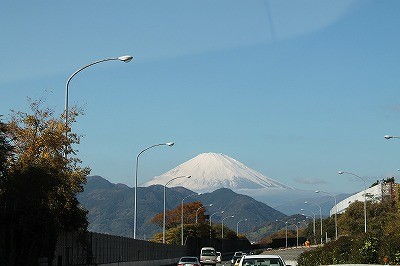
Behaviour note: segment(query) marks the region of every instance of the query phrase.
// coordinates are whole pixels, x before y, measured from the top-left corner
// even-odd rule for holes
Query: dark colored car
[[[201,265],[197,257],[181,257],[177,265],[178,266],[201,266]]]

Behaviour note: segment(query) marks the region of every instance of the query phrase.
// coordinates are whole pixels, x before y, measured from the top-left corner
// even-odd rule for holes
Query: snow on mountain
[[[176,177],[185,176],[191,176],[191,178],[179,178],[169,183],[169,187],[182,186],[193,191],[200,192],[214,190],[221,188],[229,188],[233,190],[244,189],[274,188],[277,189],[292,189],[292,188],[279,182],[267,177],[256,171],[246,166],[240,162],[224,154],[210,153],[202,153],[167,172],[162,175],[155,177],[151,180],[141,185],[148,186],[157,184],[164,185],[172,179]]]

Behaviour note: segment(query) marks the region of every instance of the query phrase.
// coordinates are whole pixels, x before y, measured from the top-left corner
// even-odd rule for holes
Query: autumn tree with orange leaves
[[[196,211],[199,209],[198,213],[198,223],[204,223],[206,219],[205,213],[206,209],[205,208],[198,209],[203,206],[202,202],[190,202],[192,203],[183,204],[183,224],[194,224],[196,219]],[[168,229],[180,226],[181,224],[182,205],[180,205],[175,208],[171,210],[166,210],[166,229]],[[159,213],[151,219],[151,223],[155,224],[161,227],[163,226],[163,212]]]

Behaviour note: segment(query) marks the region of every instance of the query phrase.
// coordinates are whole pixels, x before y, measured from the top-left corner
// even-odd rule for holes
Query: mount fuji
[[[191,176],[191,178],[178,178],[170,182],[168,186],[182,186],[193,191],[199,192],[212,191],[221,188],[228,188],[233,190],[250,189],[264,189],[266,188],[282,190],[293,190],[293,188],[267,177],[256,171],[246,166],[242,163],[226,155],[217,153],[202,153],[167,172],[159,176],[155,177],[151,180],[141,185],[148,186],[159,184],[164,185],[172,179],[176,177],[185,176]]]

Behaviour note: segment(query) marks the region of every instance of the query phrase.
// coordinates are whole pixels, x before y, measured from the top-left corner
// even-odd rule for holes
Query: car
[[[286,265],[283,259],[278,255],[244,255],[241,259],[238,265],[241,266],[258,266],[262,265],[279,266],[289,266],[291,265]]]
[[[237,252],[235,252],[231,260],[231,266],[234,266],[236,261],[236,260],[241,258],[243,254],[243,252],[239,251]]]
[[[181,257],[177,265],[178,266],[201,266],[201,265],[197,257]]]
[[[216,257],[217,263],[221,263],[222,259],[222,257],[221,252],[216,251],[218,252],[216,252],[217,258]]]
[[[212,247],[203,247],[200,252],[200,261],[201,265],[216,265],[217,263],[217,257],[215,249]]]
[[[241,258],[240,258],[236,259],[236,260],[234,264],[234,266],[239,266],[239,265]]]

